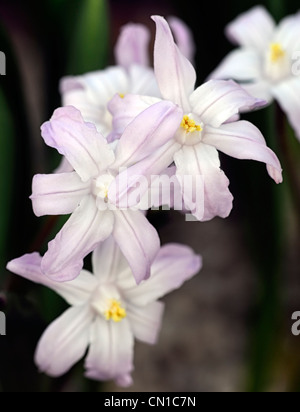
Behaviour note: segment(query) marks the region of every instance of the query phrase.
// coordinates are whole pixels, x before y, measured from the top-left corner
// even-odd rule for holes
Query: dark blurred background
[[[32,176],[37,173],[50,173],[59,161],[57,154],[45,146],[40,136],[40,126],[61,103],[58,88],[59,79],[68,74],[78,74],[102,68],[114,63],[113,48],[121,26],[131,21],[146,24],[154,34],[154,23],[149,19],[152,14],[177,15],[191,27],[197,47],[196,63],[199,85],[233,47],[224,36],[224,26],[239,14],[259,3],[252,1],[224,1],[196,2],[158,0],[130,1],[119,0],[99,1],[92,15],[88,9],[91,0],[0,1],[0,48],[7,56],[7,75],[0,77],[0,308],[7,315],[7,337],[0,336],[0,392],[78,391],[119,390],[112,384],[99,385],[82,379],[82,364],[77,365],[67,376],[54,380],[38,374],[33,363],[33,352],[43,330],[65,307],[64,303],[52,293],[7,273],[5,266],[7,261],[37,248],[42,252],[63,221],[54,222],[46,218],[39,219],[34,216],[29,199]],[[160,232],[163,243],[177,241],[191,246],[204,257],[204,268],[198,277],[165,299],[167,308],[160,340],[156,347],[137,344],[135,384],[130,390],[149,391],[298,391],[300,387],[300,338],[291,336],[292,313],[300,309],[299,239],[299,214],[293,202],[293,188],[288,181],[279,188],[268,178],[264,165],[238,161],[222,155],[222,165],[231,181],[231,189],[235,197],[235,208],[230,218],[206,223],[185,223],[183,215],[173,212],[151,212],[150,219]],[[262,129],[271,147],[280,155],[273,108],[246,117]],[[276,19],[298,11],[298,2],[294,0],[261,1],[273,14]],[[299,144],[290,131],[290,144],[299,166]]]

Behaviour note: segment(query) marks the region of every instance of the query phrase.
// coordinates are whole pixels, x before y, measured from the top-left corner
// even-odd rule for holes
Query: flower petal
[[[254,160],[266,163],[269,174],[277,184],[282,182],[282,169],[279,160],[272,150],[267,147],[265,140],[258,128],[246,121],[240,121],[224,125],[217,129],[206,127],[205,133],[203,139],[203,143],[210,145],[230,156],[240,159],[245,159]]]
[[[261,78],[261,58],[257,50],[249,49],[242,49],[244,48],[235,50],[228,54],[220,64],[213,72],[209,77],[212,79],[217,79],[243,81],[247,81]]]
[[[173,101],[173,102],[181,107],[185,112],[190,113],[189,95],[193,92],[196,81],[196,74],[192,65],[180,51],[178,47],[175,43],[169,26],[166,20],[159,16],[153,16],[152,18],[156,24],[156,36],[154,52],[154,64],[155,72],[161,93],[164,99]]]
[[[242,14],[238,17],[226,27],[226,35],[233,43],[244,47],[253,48],[264,51],[269,42],[271,42],[275,27],[275,22],[271,16],[263,6],[257,6]]]
[[[138,287],[132,283],[126,282],[126,277],[124,276],[119,283],[126,300],[137,306],[143,306],[148,305],[153,302],[162,297],[168,293],[181,287],[185,281],[190,279],[197,274],[202,267],[202,258],[194,253],[192,249],[186,246],[178,244],[167,244],[161,248],[151,268],[151,277],[140,285]]]
[[[220,171],[220,162],[217,149],[201,143],[196,146],[183,146],[181,150],[176,153],[174,157],[175,163],[177,167],[177,178],[182,182],[186,176],[194,178],[188,181],[188,185],[184,185],[183,195],[186,207],[198,220],[207,221],[217,216],[224,218],[228,217],[231,211],[233,198],[228,188],[230,182],[221,169]]]
[[[292,80],[285,81],[277,85],[272,88],[272,93],[279,103],[281,107],[285,112],[287,116],[290,123],[294,129],[297,137],[300,141],[300,115],[299,117],[300,109],[300,77],[296,77],[291,79]]]
[[[80,205],[71,216],[56,237],[48,245],[48,250],[44,256],[42,262],[42,272],[54,280],[62,282],[72,280],[78,276],[82,268],[84,258],[97,247],[98,243],[106,239],[112,233],[114,220],[112,212],[108,210],[104,211],[98,211],[95,201],[92,196],[87,196],[82,201]]]
[[[190,28],[180,19],[174,16],[172,16],[167,19],[175,38],[175,40],[181,53],[191,62],[193,62],[195,57],[196,48],[192,32]]]
[[[259,107],[263,106],[266,102],[257,99],[247,93],[243,88],[233,81],[211,80],[201,86],[191,95],[190,99],[192,107],[192,112],[199,116],[201,120],[205,125],[209,125],[213,127],[218,127],[232,117],[242,111],[250,111]]]
[[[143,342],[154,345],[157,342],[159,333],[161,328],[162,318],[164,310],[164,304],[160,302],[153,302],[143,307],[138,306],[131,304],[126,305],[128,317],[130,321],[132,330],[135,338]]]
[[[160,248],[160,241],[157,232],[141,211],[128,210],[122,211],[117,211],[114,213],[115,217],[115,223],[113,235],[121,250],[127,260],[132,271],[135,279],[138,284],[143,280],[148,278],[150,275],[151,266]]]
[[[115,152],[116,160],[112,167],[117,170],[121,167],[133,165],[144,159],[160,148],[171,139],[173,138],[182,120],[183,114],[182,110],[172,103],[163,101],[153,105],[144,111],[133,120],[126,128],[118,144]]]
[[[152,68],[138,65],[131,65],[128,70],[129,80],[129,84],[128,93],[140,95],[149,96],[160,98],[161,96],[154,71]]]
[[[91,294],[97,285],[95,277],[86,271],[81,271],[81,272],[77,279],[66,283],[58,283],[47,277],[41,272],[41,264],[42,258],[37,252],[25,255],[11,261],[7,265],[7,269],[16,274],[35,283],[43,285],[52,289],[61,296],[71,305],[77,306],[87,302]]]
[[[79,204],[84,196],[90,193],[90,183],[83,183],[75,171],[71,173],[67,173],[43,175],[35,175],[33,179],[31,201],[32,199],[33,209],[36,216],[51,215],[60,215],[69,214],[73,212]]]
[[[118,277],[124,272],[129,273],[130,278],[132,278],[132,274],[127,261],[121,252],[119,247],[112,236],[111,236],[100,244],[95,250],[92,256],[93,270],[95,277],[101,282],[99,283],[115,282]]]
[[[241,84],[244,90],[252,96],[258,99],[265,101],[266,105],[272,103],[274,99],[271,92],[271,85],[266,80],[262,79],[251,83],[245,83]]]
[[[84,120],[92,123],[96,125],[98,131],[102,133],[106,137],[111,131],[111,118],[107,110],[107,104],[115,94],[120,93],[124,94],[129,92],[129,80],[125,69],[121,67],[110,67],[105,70],[88,73],[81,76],[62,78],[60,85],[60,89],[62,96],[63,106],[73,106],[80,110]]]
[[[86,371],[85,376],[91,379],[99,380],[103,381],[108,380],[115,380],[122,386],[127,386],[131,384],[130,380],[124,378],[133,371],[134,339],[128,319],[124,319],[118,323],[104,320],[103,318],[97,317],[92,327],[91,334],[91,345],[85,363],[85,367]]]
[[[38,344],[35,356],[35,362],[41,371],[52,377],[58,377],[64,374],[78,361],[84,356],[89,343],[89,332],[91,323],[93,318],[93,314],[90,310],[88,305],[73,307],[68,310],[59,318],[50,325],[43,335]]]
[[[107,168],[114,160],[114,154],[101,134],[97,132],[95,126],[89,123],[85,123],[79,111],[73,107],[69,106],[68,107],[57,109],[54,113],[50,121],[45,123],[41,128],[43,137],[47,145],[56,148],[58,152],[65,156],[83,181],[87,181],[91,178],[98,176],[100,172]]]
[[[277,41],[283,48],[286,51],[291,55],[295,52],[299,52],[300,42],[300,12],[293,15],[288,16],[281,21],[276,31],[276,33],[273,40],[275,44]]]
[[[146,26],[139,24],[133,24],[131,23],[126,25],[121,28],[121,34],[120,34],[115,47],[115,59],[117,64],[127,69],[133,64],[137,64],[143,66],[149,66],[149,49],[150,35],[149,31]]]

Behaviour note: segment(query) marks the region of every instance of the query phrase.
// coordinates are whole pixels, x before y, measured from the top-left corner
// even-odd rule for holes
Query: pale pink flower
[[[38,253],[29,254],[10,262],[6,267],[12,272],[32,281],[51,288],[64,298],[72,307],[50,325],[41,338],[36,351],[35,360],[39,370],[53,377],[61,376],[83,357],[89,347],[85,363],[86,377],[98,380],[115,380],[119,386],[129,386],[132,382],[131,373],[133,369],[134,339],[150,344],[156,344],[161,326],[164,304],[156,301],[169,292],[178,288],[187,280],[192,278],[201,269],[202,263],[200,256],[195,255],[191,249],[182,245],[170,244],[161,248],[151,268],[151,278],[137,286],[134,281],[131,271],[126,260],[113,240],[109,238],[96,249],[92,256],[94,275],[84,270],[77,279],[66,283],[58,283],[44,276],[41,271],[41,258]]]

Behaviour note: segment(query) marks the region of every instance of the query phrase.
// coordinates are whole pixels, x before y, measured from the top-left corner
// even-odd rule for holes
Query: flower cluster
[[[128,386],[132,382],[134,338],[150,344],[156,343],[161,324],[163,305],[158,299],[198,273],[202,266],[202,260],[188,247],[177,244],[169,244],[161,247],[157,231],[148,221],[145,212],[153,206],[177,207],[200,221],[207,221],[217,216],[224,218],[230,214],[233,204],[233,197],[229,189],[229,180],[221,169],[218,151],[239,159],[249,159],[265,163],[270,177],[277,183],[283,182],[280,162],[254,124],[240,120],[240,113],[258,109],[266,104],[265,100],[250,93],[232,80],[211,80],[196,88],[196,73],[192,63],[195,49],[190,31],[180,20],[173,18],[167,22],[163,17],[155,16],[156,36],[154,51],[154,69],[149,66],[148,46],[150,35],[144,26],[131,24],[123,28],[115,49],[117,65],[98,72],[63,79],[60,86],[63,104],[41,128],[42,136],[47,145],[57,150],[63,157],[60,167],[52,174],[34,176],[31,197],[34,212],[37,216],[50,215],[72,215],[49,245],[43,258],[36,252],[11,261],[7,266],[10,271],[54,290],[72,306],[46,330],[38,345],[35,360],[41,371],[55,377],[66,373],[89,349],[85,362],[86,377],[99,380],[115,380],[120,386]],[[286,63],[285,45],[274,39],[266,69],[273,81],[283,78]],[[244,23],[239,21],[230,29],[246,48],[249,41],[241,28]],[[230,60],[215,73],[216,77],[246,79],[228,74],[235,63]],[[85,257],[92,253],[93,274],[83,269]],[[258,72],[252,65],[248,77],[258,79]],[[242,59],[251,52],[247,48],[240,52]],[[252,16],[253,21],[257,26],[262,23]],[[255,12],[263,16],[261,9]],[[271,33],[272,24],[268,21]]]

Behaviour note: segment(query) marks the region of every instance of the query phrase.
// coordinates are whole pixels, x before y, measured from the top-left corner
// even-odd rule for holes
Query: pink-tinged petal
[[[120,34],[115,47],[115,58],[117,65],[121,66],[127,69],[133,64],[137,64],[143,66],[149,66],[149,51],[150,33],[146,26],[138,24],[133,24],[131,23],[126,25],[121,28],[121,34]]]
[[[160,92],[155,75],[154,70],[151,68],[138,65],[132,65],[128,70],[129,82],[129,86],[128,93],[140,95],[145,96],[150,96],[160,98],[161,96]]]
[[[275,23],[272,17],[264,7],[260,6],[257,6],[242,14],[238,17],[226,27],[226,34],[230,41],[238,45],[259,50],[264,51],[269,42],[271,42],[275,29]]]
[[[96,248],[99,243],[109,237],[112,232],[114,222],[113,213],[109,210],[103,211],[99,211],[96,206],[96,202],[92,196],[87,196],[82,201],[80,205],[74,212],[58,234],[48,245],[48,250],[43,258],[41,267],[44,274],[57,281],[62,282],[73,280],[78,276],[83,266],[83,259]]]
[[[125,277],[119,283],[126,300],[137,306],[143,306],[148,305],[153,302],[162,297],[168,293],[181,287],[185,281],[189,280],[199,272],[202,267],[202,258],[194,253],[192,249],[186,246],[178,244],[167,244],[161,248],[151,268],[151,277],[146,281],[142,283],[138,287],[132,283],[127,282]]]
[[[75,171],[71,173],[40,175],[35,175],[33,179],[32,188],[32,193],[31,197],[34,212],[36,216],[51,215],[63,215],[72,213],[80,203],[83,198],[90,193],[90,182],[83,183]]]
[[[220,64],[213,72],[210,76],[210,79],[214,79],[244,81],[248,81],[261,78],[262,76],[261,63],[261,57],[257,50],[251,49],[237,49],[228,54]]]
[[[102,283],[115,282],[119,275],[125,272],[130,274],[130,278],[132,278],[132,274],[129,267],[128,263],[121,252],[119,247],[112,236],[111,236],[103,242],[97,247],[93,253],[92,257],[93,271],[95,276],[101,284]]]
[[[282,183],[282,169],[279,160],[273,151],[267,147],[265,140],[258,128],[246,121],[240,121],[234,123],[223,125],[217,129],[207,127],[202,141],[206,144],[210,145],[230,156],[240,159],[246,159],[259,161],[265,163],[269,174],[276,183]]]
[[[66,283],[59,283],[52,280],[42,274],[41,265],[42,258],[37,252],[25,255],[19,258],[13,260],[8,263],[7,269],[16,274],[35,283],[43,285],[52,289],[66,300],[71,305],[78,306],[88,301],[93,291],[97,286],[97,282],[94,276],[86,271],[81,271],[81,272],[77,279]]]
[[[190,99],[192,107],[192,112],[198,116],[205,125],[209,125],[213,127],[218,127],[232,117],[242,111],[250,111],[260,107],[267,103],[248,94],[243,88],[233,81],[211,80],[201,86],[191,95]]]
[[[90,327],[94,316],[88,305],[73,307],[68,310],[48,327],[38,344],[35,356],[35,362],[41,372],[43,372],[52,377],[58,377],[68,372],[70,368],[84,356],[89,343],[90,331]]]
[[[279,42],[283,49],[291,55],[295,52],[299,51],[300,43],[300,11],[294,15],[288,16],[281,21],[276,31],[276,33],[273,39],[274,44],[275,43]]]
[[[170,100],[182,107],[185,112],[190,113],[189,95],[193,92],[196,81],[196,74],[192,65],[180,51],[178,47],[175,43],[169,26],[166,20],[159,16],[153,16],[152,18],[156,24],[156,37],[154,51],[154,63],[155,73],[161,93],[164,99]]]
[[[154,302],[140,307],[130,303],[126,307],[129,321],[130,321],[132,331],[135,338],[143,342],[153,345],[157,343],[158,337],[161,327],[164,310],[164,304],[160,302]]]
[[[286,114],[291,125],[294,129],[297,137],[300,141],[300,81],[300,77],[296,77],[289,80],[283,82],[277,85],[272,88],[272,94],[277,100],[279,104],[283,110]]]
[[[135,207],[139,204],[150,187],[153,177],[159,176],[163,170],[164,170],[173,163],[174,153],[180,149],[181,145],[172,139],[146,159],[121,172],[110,186],[108,196],[110,202],[120,208],[125,209]]]
[[[127,318],[118,323],[107,321],[98,316],[92,327],[91,334],[91,342],[89,351],[85,363],[85,367],[86,371],[85,376],[89,378],[102,381],[111,380],[115,380],[120,384],[130,384],[131,382],[123,378],[133,371],[134,339],[130,324]]]
[[[107,110],[107,104],[112,97],[117,93],[127,94],[129,90],[129,80],[125,69],[121,67],[109,67],[107,70],[93,72],[80,76],[62,78],[60,85],[60,89],[62,96],[63,106],[73,106],[80,110],[85,121],[90,122],[96,125],[98,131],[102,133],[106,137],[111,131],[111,119]]]
[[[137,163],[144,159],[162,147],[166,143],[173,138],[182,121],[183,113],[179,107],[170,102],[163,101],[153,105],[144,111],[133,120],[126,128],[118,144],[115,152],[116,160],[112,167],[117,170],[121,167],[127,167]]]
[[[167,19],[175,38],[175,40],[181,53],[191,62],[193,62],[195,57],[196,48],[192,32],[190,28],[180,19],[174,16],[172,16]]]
[[[57,109],[49,122],[45,122],[41,129],[43,138],[48,146],[56,148],[60,154],[64,155],[83,181],[87,181],[91,178],[98,176],[100,172],[113,163],[114,159],[113,151],[109,147],[106,141],[100,133],[96,129],[94,125],[90,123],[85,123],[80,112],[74,107],[68,106],[68,107]]]
[[[123,133],[127,126],[139,115],[144,111],[149,108],[153,105],[162,101],[158,98],[129,94],[122,98],[117,94],[108,104],[108,108],[111,113],[113,117],[113,134],[119,138]]]
[[[114,213],[115,217],[115,223],[113,233],[114,238],[118,244],[123,254],[127,260],[138,285],[143,280],[149,278],[150,274],[151,266],[160,248],[160,241],[157,232],[141,211],[128,210],[122,211],[117,211]]]
[[[272,103],[274,99],[273,98],[271,90],[271,84],[263,79],[252,83],[247,83],[241,84],[244,90],[252,96],[263,101],[265,101],[266,105]]]
[[[188,183],[184,185],[183,195],[186,207],[198,220],[207,221],[212,219],[217,216],[224,218],[228,217],[232,209],[233,198],[228,188],[229,184],[229,180],[220,168],[220,162],[217,150],[213,147],[201,143],[195,146],[185,146],[175,154],[174,158],[177,169],[177,177],[182,183],[186,178]]]

